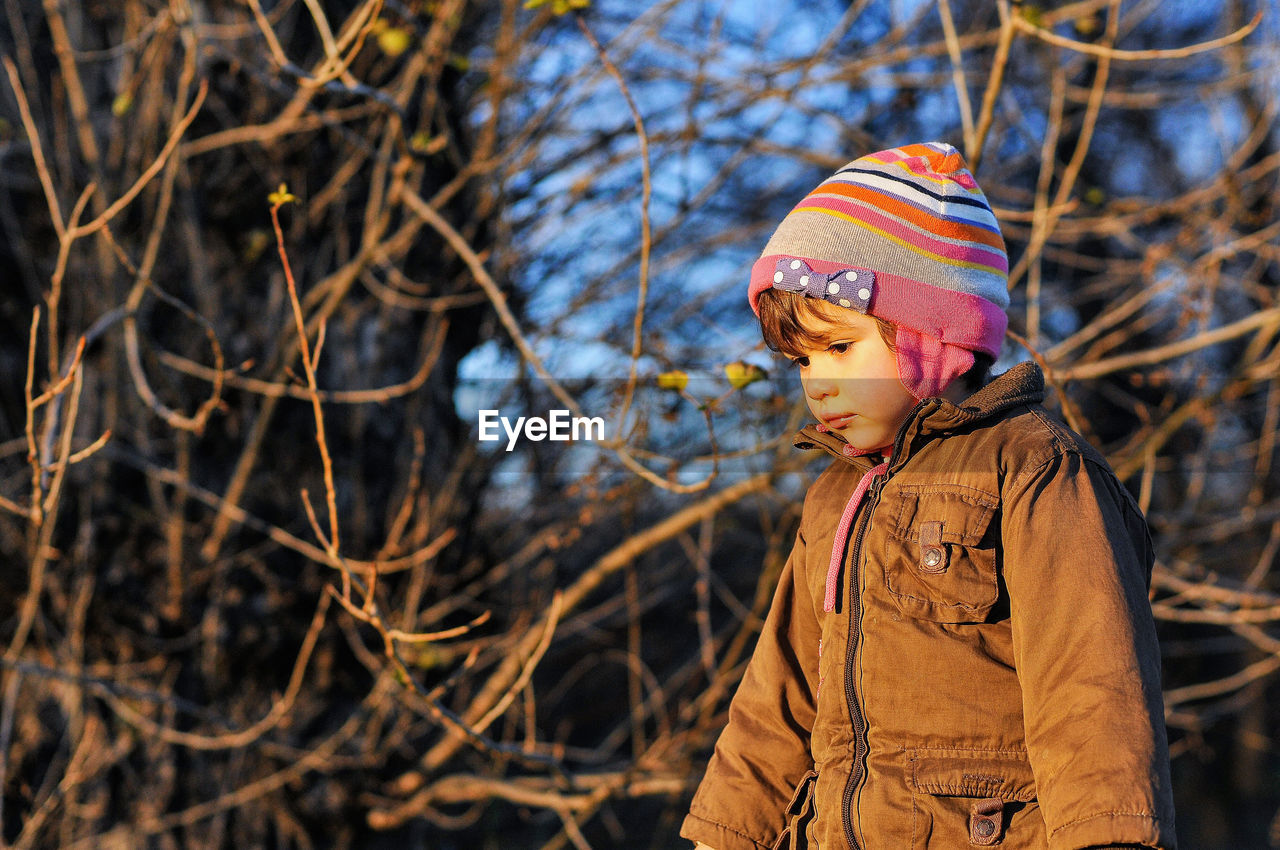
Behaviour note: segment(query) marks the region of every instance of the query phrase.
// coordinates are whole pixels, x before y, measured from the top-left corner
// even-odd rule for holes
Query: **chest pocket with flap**
[[[944,623],[982,622],[998,598],[995,541],[986,539],[988,528],[999,504],[998,496],[974,488],[941,484],[937,485],[904,485],[894,494],[889,545],[884,566],[887,589],[902,612],[910,617]]]

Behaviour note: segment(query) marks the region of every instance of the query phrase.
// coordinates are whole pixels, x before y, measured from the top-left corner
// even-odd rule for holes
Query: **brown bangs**
[[[757,304],[762,335],[768,348],[790,357],[798,357],[825,346],[826,338],[812,331],[813,319],[839,321],[843,308],[835,307],[822,300],[809,297],[797,292],[768,288],[758,295]],[[876,322],[881,336],[890,349],[894,349],[895,331],[893,324],[873,316]]]
[[[806,326],[803,319],[827,318],[824,311],[811,299],[799,293],[770,288],[760,292],[757,301],[762,335],[766,344],[770,349],[792,357],[801,356],[804,351],[816,348],[821,339]]]

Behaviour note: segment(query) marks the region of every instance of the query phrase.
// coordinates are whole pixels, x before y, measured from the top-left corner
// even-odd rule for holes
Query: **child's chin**
[[[883,448],[892,443],[892,437],[886,439],[881,435],[869,435],[865,433],[858,433],[856,429],[845,428],[840,430],[840,434],[851,447],[862,452],[872,452]]]

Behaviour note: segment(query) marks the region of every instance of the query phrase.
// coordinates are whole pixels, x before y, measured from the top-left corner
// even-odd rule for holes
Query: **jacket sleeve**
[[[1003,574],[1009,594],[1014,656],[1022,691],[1026,739],[1051,850],[1117,845],[1136,845],[1173,850],[1175,843],[1168,751],[1160,679],[1160,656],[1147,592],[1153,558],[1147,527],[1136,504],[1102,461],[1069,449],[1020,474],[1006,493],[1003,518]]]
[[[809,742],[816,711],[814,691],[817,682],[819,629],[811,595],[804,583],[804,539],[800,533],[783,568],[762,632],[729,709],[729,717],[680,832],[684,838],[703,842],[716,850],[756,850],[772,847],[785,824],[784,812],[796,788],[812,765]]]

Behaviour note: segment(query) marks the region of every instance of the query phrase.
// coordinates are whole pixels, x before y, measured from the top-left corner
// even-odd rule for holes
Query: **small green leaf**
[[[434,136],[426,131],[417,131],[409,140],[410,148],[416,153],[426,155],[438,153],[447,145],[448,139],[444,134]]]
[[[550,2],[554,14],[559,15],[563,15],[574,10],[589,8],[590,4],[590,0],[527,0],[524,4],[524,8],[531,9],[545,5]]]
[[[683,391],[687,386],[690,378],[686,372],[678,370],[668,371],[657,376],[657,384],[659,388],[679,391]]]
[[[272,243],[272,236],[267,230],[259,228],[249,231],[245,237],[243,252],[243,260],[250,263],[257,261]]]
[[[1096,17],[1089,15],[1083,15],[1075,19],[1073,23],[1077,33],[1083,36],[1090,36],[1096,33],[1099,29],[1099,23]]]
[[[411,663],[416,667],[424,671],[433,669],[447,663],[448,656],[432,645],[428,643],[421,646],[411,659]]]
[[[736,361],[725,366],[725,373],[733,389],[741,389],[766,377],[764,370],[755,365],[740,361]]]
[[[381,50],[390,57],[398,57],[412,46],[412,34],[406,29],[395,27],[385,26],[376,34],[377,42]]]
[[[297,202],[297,198],[289,192],[286,184],[281,182],[277,191],[271,193],[268,197],[269,203],[273,206],[281,206],[287,203]]]
[[[133,106],[133,98],[131,94],[127,92],[122,92],[115,97],[112,103],[111,110],[113,115],[117,117],[122,117],[130,112]]]

